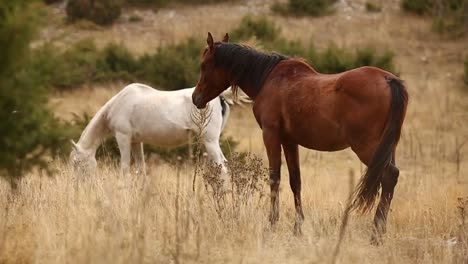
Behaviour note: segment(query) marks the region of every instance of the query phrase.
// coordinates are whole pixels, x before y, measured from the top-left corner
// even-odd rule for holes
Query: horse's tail
[[[96,113],[91,119],[88,124],[82,132],[79,141],[83,138],[89,136],[89,134],[92,130],[96,134],[103,135],[108,133],[108,127],[105,123],[109,109],[113,104],[115,100],[131,89],[137,84],[130,84],[125,87],[118,93],[108,100]]]
[[[391,90],[390,110],[388,114],[383,135],[380,143],[369,165],[365,174],[362,178],[353,194],[353,198],[352,209],[365,213],[371,210],[378,195],[382,178],[386,169],[390,166],[396,146],[400,138],[402,125],[405,117],[408,100],[408,93],[402,81],[394,77],[386,77],[387,83]]]
[[[221,94],[228,104],[234,105],[235,104],[241,105],[247,103],[251,103],[252,101],[243,91],[237,88],[233,88],[233,86],[231,86],[221,93]]]
[[[230,107],[226,100],[223,96],[219,96],[220,101],[222,110],[222,122],[221,131],[225,130],[224,129],[230,114]]]

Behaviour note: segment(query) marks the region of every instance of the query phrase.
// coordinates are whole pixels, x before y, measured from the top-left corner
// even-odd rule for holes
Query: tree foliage
[[[48,89],[39,71],[34,68],[30,54],[29,45],[34,35],[37,20],[34,11],[37,7],[35,2],[24,0],[0,1],[0,56],[3,60],[0,64],[0,111],[0,167],[0,176],[9,179],[12,184],[23,175],[25,171],[37,166],[47,168],[46,157],[57,153],[63,137],[64,130],[61,125],[46,108]]]

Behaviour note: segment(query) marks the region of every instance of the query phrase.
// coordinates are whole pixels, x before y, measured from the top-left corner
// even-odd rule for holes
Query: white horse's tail
[[[243,91],[239,90],[238,90],[236,95],[233,94],[233,92],[232,87],[230,87],[224,91],[219,97],[221,102],[222,110],[222,119],[223,117],[221,131],[223,131],[229,117],[230,111],[230,106],[228,105],[233,105],[235,104],[242,105],[246,103],[251,103],[252,101]]]
[[[230,107],[225,98],[221,95],[222,96],[219,96],[220,101],[222,110],[222,122],[221,131],[225,130],[224,129],[230,114]]]
[[[235,96],[232,89],[232,87],[230,87],[223,92],[222,92],[221,96],[225,99],[228,104],[232,105],[236,104],[241,105],[248,103],[252,103],[252,101],[242,90],[238,89],[237,88],[237,93]]]
[[[120,92],[115,95],[104,104],[96,113],[91,119],[81,134],[80,138],[78,142],[84,141],[88,144],[94,144],[98,140],[102,140],[106,135],[109,131],[108,127],[105,121],[107,116],[107,112],[112,105],[115,100],[119,97],[127,90],[129,90],[125,88],[129,88],[132,84],[123,88]]]

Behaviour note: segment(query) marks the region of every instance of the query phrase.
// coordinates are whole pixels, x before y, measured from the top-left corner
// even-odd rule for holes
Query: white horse
[[[146,173],[143,151],[143,143],[150,144],[161,147],[174,147],[189,143],[191,134],[199,132],[199,128],[193,121],[193,111],[200,111],[193,107],[191,96],[196,87],[173,91],[161,91],[142,84],[134,83],[124,88],[107,102],[93,117],[82,133],[77,144],[72,140],[73,148],[70,154],[70,160],[74,173],[79,175],[88,174],[94,174],[97,166],[95,155],[97,148],[108,135],[113,134],[117,141],[121,156],[120,162],[122,175],[129,174],[131,158],[132,156],[138,168],[138,172]],[[220,135],[226,124],[231,109],[222,96],[232,97],[232,92],[229,88],[227,92],[211,101],[209,105],[211,115],[205,125],[202,140],[209,158],[222,166],[223,175],[227,172],[225,165],[226,159],[221,150],[219,143]],[[246,102],[242,95],[239,102]]]

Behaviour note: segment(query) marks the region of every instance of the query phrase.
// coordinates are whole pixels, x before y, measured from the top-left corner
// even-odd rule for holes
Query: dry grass
[[[52,162],[58,171],[51,179],[36,171],[25,178],[16,194],[11,193],[7,184],[0,181],[0,263],[102,263],[127,263],[131,262],[166,263],[324,263],[331,261],[346,203],[350,168],[357,176],[365,169],[350,150],[334,153],[323,153],[301,149],[301,161],[305,220],[302,237],[293,237],[294,207],[285,164],[282,169],[283,178],[280,193],[280,223],[275,231],[269,230],[267,220],[269,208],[268,198],[241,208],[240,212],[229,218],[220,217],[210,201],[211,197],[202,184],[202,176],[197,179],[197,193],[192,192],[193,167],[189,165],[178,166],[149,164],[150,171],[147,177],[135,176],[120,179],[113,163],[100,164],[99,174],[95,177],[75,181],[63,161]],[[332,41],[352,46],[373,42],[397,51],[397,64],[410,93],[410,103],[397,158],[401,172],[388,222],[388,230],[383,247],[369,245],[371,217],[351,215],[348,228],[341,246],[338,263],[466,263],[468,256],[466,231],[467,219],[463,221],[459,207],[467,208],[458,200],[468,196],[468,146],[460,146],[468,137],[468,118],[467,95],[461,91],[463,47],[467,40],[445,41],[430,32],[430,21],[400,13],[396,6],[398,1],[381,1],[383,10],[376,14],[367,14],[362,7],[365,1],[346,1],[353,5],[340,7],[336,15],[317,19],[290,19],[276,17],[287,37],[308,41],[312,34],[319,45]],[[161,10],[156,14],[142,15],[144,20],[127,27],[123,22],[109,29],[90,29],[74,32],[67,26],[59,30],[51,29],[43,34],[52,39],[63,33],[63,44],[85,36],[97,37],[101,41],[118,40],[138,52],[148,51],[162,43],[177,41],[194,34],[204,36],[209,29],[220,36],[228,29],[234,27],[246,12],[266,13],[269,1],[254,1],[246,6],[239,4]],[[94,112],[123,85],[117,84],[90,88],[56,96],[51,103],[60,117],[71,118],[70,112]],[[266,159],[260,130],[248,108],[234,108],[225,133],[240,141],[239,149],[257,154]],[[202,9],[202,16],[194,16]]]
[[[348,192],[348,168],[360,172],[360,165],[350,152],[327,154],[308,151],[301,156],[304,179],[303,204],[306,217],[303,237],[293,237],[292,232],[294,217],[293,199],[285,175],[281,191],[281,220],[275,232],[268,229],[267,217],[269,208],[268,199],[250,203],[227,217],[220,216],[199,179],[196,193],[192,192],[192,166],[150,166],[151,171],[146,178],[134,176],[120,179],[117,170],[112,163],[101,164],[98,176],[79,180],[73,179],[68,168],[60,161],[53,162],[58,171],[54,178],[40,177],[41,173],[35,173],[21,182],[18,193],[12,195],[7,184],[2,182],[0,188],[0,262],[90,263],[126,263],[130,262],[185,263],[189,262],[212,263],[264,263],[323,263],[331,260]],[[374,247],[369,244],[370,217],[351,216],[349,228],[342,245],[338,263],[463,263],[462,258],[467,258],[466,245],[462,245],[460,228],[461,222],[457,198],[465,197],[468,184],[465,178],[456,176],[456,165],[452,160],[449,140],[439,136],[427,145],[418,145],[420,140],[406,136],[403,140],[400,155],[402,173],[389,220],[389,229],[383,247]],[[467,167],[466,159],[461,165],[464,172]],[[414,144],[416,151],[410,150]]]

